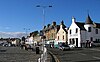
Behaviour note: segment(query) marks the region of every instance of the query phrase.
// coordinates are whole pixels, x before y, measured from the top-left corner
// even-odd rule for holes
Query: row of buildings
[[[49,25],[45,26],[44,27],[40,32],[40,33],[43,32],[46,37],[45,42],[46,40],[47,45],[48,44],[52,43],[57,44],[61,42],[64,42],[69,44],[73,44],[77,47],[82,47],[82,44],[89,43],[94,41],[95,42],[100,42],[100,23],[96,23],[92,21],[89,15],[88,15],[85,22],[77,22],[77,21],[73,16],[72,18],[72,22],[70,26],[68,27],[67,28],[63,21],[61,21],[60,25],[57,25],[56,22],[51,23],[53,24],[47,24]],[[39,41],[40,39],[39,35],[38,35],[34,37],[34,40]]]

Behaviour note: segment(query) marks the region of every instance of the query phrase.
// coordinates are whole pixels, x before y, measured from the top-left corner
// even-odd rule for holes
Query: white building
[[[58,43],[59,42],[63,42],[61,43],[65,42],[64,43],[68,40],[67,35],[67,30],[66,25],[65,27],[63,20],[60,25],[60,29],[58,30],[57,35],[56,42]]]
[[[33,44],[34,40],[33,42],[33,37],[28,37],[26,40],[25,44]]]
[[[77,47],[79,47],[83,46],[83,44],[89,43],[90,41],[90,43],[94,41],[97,42],[99,42],[100,40],[100,23],[94,23],[91,19],[89,15],[88,16],[85,23],[80,22],[76,22],[76,20],[73,16],[72,19],[72,23],[70,27],[69,26],[68,35],[68,44],[73,44]]]

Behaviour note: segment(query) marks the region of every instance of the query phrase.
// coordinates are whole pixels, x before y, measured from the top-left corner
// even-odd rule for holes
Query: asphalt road
[[[49,48],[48,50],[52,52],[53,54],[57,56],[57,57],[60,61],[61,62],[100,62],[100,47],[96,48],[78,48],[74,50],[64,51],[62,51],[56,48]]]
[[[36,54],[36,52],[34,51],[29,50],[29,51],[24,50],[19,48],[20,47],[1,47],[0,45],[0,62],[37,62],[37,60],[40,56],[40,54]]]

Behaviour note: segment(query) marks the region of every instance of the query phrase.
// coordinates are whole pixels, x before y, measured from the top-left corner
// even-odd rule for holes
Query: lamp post
[[[24,29],[26,32],[26,38],[28,35],[28,30],[31,30],[28,28],[24,28]]]
[[[42,11],[43,11],[43,26],[45,26],[45,10],[47,8],[53,7],[50,5],[49,6],[41,6],[41,5],[37,5],[36,7],[42,8]],[[45,34],[44,33],[42,34],[42,39],[45,39]],[[44,46],[44,42],[43,42],[43,46]],[[44,40],[43,41],[44,41]]]
[[[53,7],[51,5],[47,6],[36,5],[38,6],[35,7],[42,8],[43,16],[43,28],[45,25],[45,9],[48,8]],[[44,49],[45,45],[44,47],[45,43],[45,37],[46,39],[44,32],[43,32],[41,36],[42,41],[43,45],[42,43],[43,51],[43,58],[45,54],[44,53]],[[40,61],[41,62],[41,58]],[[43,60],[44,62],[44,59]]]

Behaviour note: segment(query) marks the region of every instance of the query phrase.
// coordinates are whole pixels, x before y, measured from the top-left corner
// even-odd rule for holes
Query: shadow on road
[[[0,50],[0,52],[6,52],[8,50],[2,50],[4,49]]]

